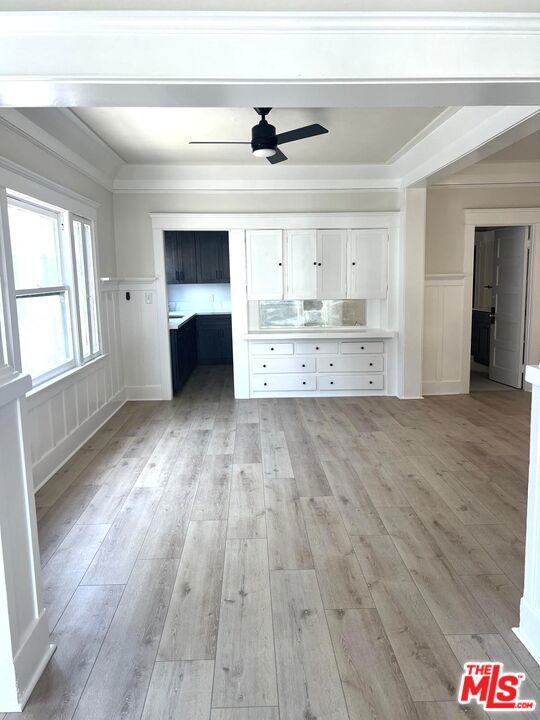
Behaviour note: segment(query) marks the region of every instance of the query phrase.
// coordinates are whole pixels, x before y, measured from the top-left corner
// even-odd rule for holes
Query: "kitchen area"
[[[174,395],[180,391],[197,365],[232,365],[233,358],[232,345],[229,252],[228,232],[224,231],[166,231],[164,235],[165,269],[167,288],[172,382]]]

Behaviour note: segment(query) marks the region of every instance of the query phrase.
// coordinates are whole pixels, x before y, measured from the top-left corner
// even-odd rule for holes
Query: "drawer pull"
[[[315,346],[317,347],[314,349],[319,350],[320,349],[319,346]]]
[[[334,381],[330,381],[330,384],[333,385],[334,383]]]
[[[274,351],[274,347],[271,347],[270,350],[273,351]]]
[[[304,368],[307,366],[303,363],[302,362],[302,367]]]
[[[330,363],[330,367],[333,367],[333,363]]]
[[[370,379],[369,384],[373,384],[373,380],[372,382]]]
[[[369,366],[372,367],[373,365],[372,361],[371,363],[370,361]]]
[[[263,385],[266,386],[267,386],[267,382],[264,382]]]
[[[301,384],[306,385],[306,381],[302,381],[304,382]]]
[[[361,350],[364,350],[366,348],[363,346],[361,346]]]
[[[263,364],[263,368],[266,368],[267,367],[266,364]]]
[[[316,266],[317,264],[316,260],[315,262],[314,260],[313,265]]]
[[[352,262],[352,265],[355,266],[356,264],[356,262]]]

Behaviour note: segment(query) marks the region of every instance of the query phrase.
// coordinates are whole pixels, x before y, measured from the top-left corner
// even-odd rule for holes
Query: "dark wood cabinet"
[[[232,348],[232,339],[231,316],[227,314],[223,315],[201,315],[197,316],[197,348],[198,364],[203,365],[232,364],[233,359]]]
[[[165,231],[165,259],[166,281],[169,284],[217,283],[230,282],[228,240],[228,232],[187,232]]]
[[[171,347],[171,365],[173,389],[173,394],[176,394],[185,384],[197,364],[197,338],[196,321],[194,317],[185,323],[178,329],[170,331]]]

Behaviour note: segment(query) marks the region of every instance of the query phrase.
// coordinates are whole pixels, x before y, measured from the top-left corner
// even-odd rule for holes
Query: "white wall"
[[[115,285],[106,283],[100,285],[100,300],[104,351],[107,355],[50,386],[32,392],[27,401],[30,445],[35,487],[39,487],[71,454],[77,450],[122,403],[124,382],[121,362],[118,305],[118,293]],[[112,193],[89,178],[11,128],[0,124],[0,184],[50,203],[53,195],[57,204],[71,210],[70,203],[84,204],[84,197],[98,205],[96,224],[97,246],[99,258],[98,276],[114,277],[116,273]]]
[[[161,193],[117,193],[114,197],[114,210],[118,276],[124,278],[123,289],[129,289],[132,300],[126,301],[124,292],[120,292],[119,308],[122,328],[123,352],[127,397],[131,399],[160,398],[161,379],[159,363],[152,349],[158,347],[156,315],[156,294],[155,281],[150,280],[143,285],[128,278],[151,278],[155,276],[152,227],[150,217],[150,212],[203,213],[242,213],[273,212],[280,213],[370,211],[399,211],[399,193],[394,191],[365,191],[354,192],[281,192]],[[152,303],[146,303],[146,293],[151,293]]]
[[[426,230],[426,274],[424,310],[423,371],[423,390],[425,394],[439,394],[464,392],[468,382],[469,364],[464,362],[464,344],[470,341],[463,334],[465,307],[469,313],[470,303],[470,289],[472,285],[470,248],[465,246],[465,209],[528,208],[540,207],[540,193],[538,187],[511,186],[497,187],[456,186],[429,187],[427,195]],[[531,324],[529,364],[540,363],[540,337],[538,315]],[[536,243],[538,248],[532,270],[535,297],[531,305],[533,312],[540,306],[540,295],[536,295],[540,286],[540,243]]]

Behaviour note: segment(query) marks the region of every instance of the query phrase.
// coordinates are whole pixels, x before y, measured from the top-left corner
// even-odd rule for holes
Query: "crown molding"
[[[392,175],[391,168],[385,164],[375,165],[306,165],[270,166],[258,164],[230,165],[128,165],[122,167],[114,182],[115,193],[253,193],[276,192],[319,193],[326,192],[391,191],[400,189],[400,180]]]
[[[62,116],[72,123],[81,131],[81,124],[85,127],[84,133],[90,137],[93,142],[99,143],[101,149],[105,148],[115,162],[115,169],[111,174],[110,167],[106,173],[100,168],[90,162],[74,151],[57,138],[28,118],[21,112],[13,108],[0,108],[0,124],[40,149],[45,151],[65,164],[86,176],[109,191],[113,191],[113,180],[117,167],[124,161],[68,109],[56,109]]]
[[[136,33],[141,36],[160,34],[270,34],[277,33],[310,34],[370,34],[387,33],[404,34],[433,33],[456,34],[540,34],[540,13],[436,12],[256,12],[151,11],[14,11],[0,13],[0,35],[38,36],[55,35],[104,36]]]

